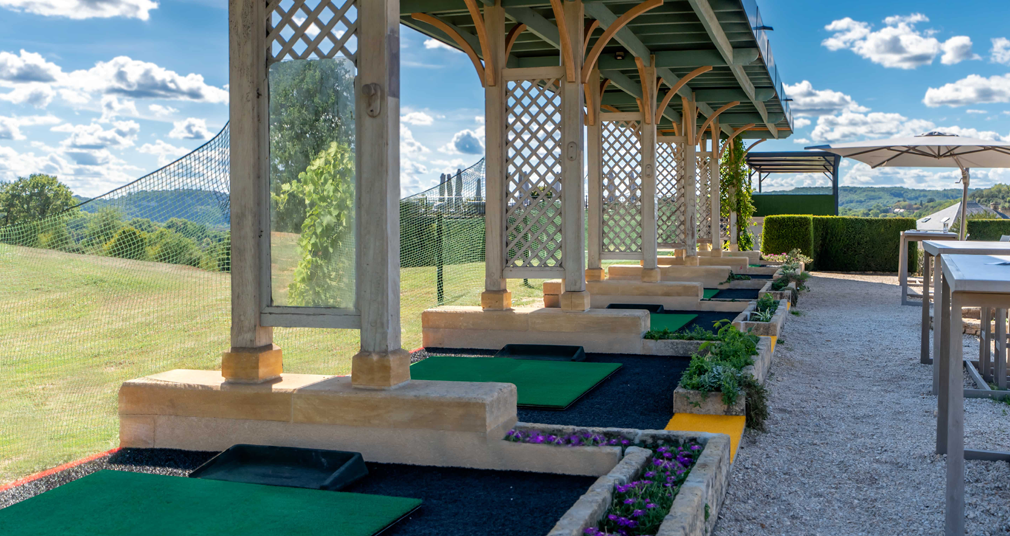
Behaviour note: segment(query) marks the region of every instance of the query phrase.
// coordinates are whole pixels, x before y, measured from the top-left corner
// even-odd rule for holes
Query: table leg
[[[1007,332],[1006,328],[1007,316],[1007,309],[997,309],[996,320],[996,324],[995,375],[996,375],[995,382],[998,388],[1003,389],[1007,389]]]
[[[961,325],[961,301],[959,296],[953,294],[951,298],[950,327],[950,342],[947,374],[943,382],[946,386],[948,418],[947,429],[946,511],[945,520],[945,535],[950,536],[963,536],[965,532],[964,525],[964,436],[963,377],[962,338],[954,332],[956,327]]]
[[[905,237],[904,232],[902,232],[900,243],[899,260],[899,282],[901,294],[901,304],[904,305],[907,303],[907,278],[908,256],[908,242]]]
[[[991,338],[989,329],[991,321],[991,310],[987,307],[980,307],[980,329],[979,333],[980,341],[978,365],[979,374],[984,378],[987,374],[988,365],[989,347],[991,343]]]
[[[959,329],[957,335],[953,334],[954,329],[951,324],[950,295],[949,285],[941,272],[942,284],[942,291],[940,295],[942,302],[942,308],[934,313],[934,321],[942,318],[943,325],[948,328],[934,334],[934,338],[940,341],[939,351],[935,355],[934,366],[939,368],[934,379],[938,383],[937,394],[937,439],[936,450],[937,454],[945,454],[947,447],[948,396],[946,379],[949,373],[951,341],[957,341],[959,349],[962,341]]]
[[[930,265],[931,257],[928,253],[924,253],[923,274],[923,289],[921,335],[920,364],[931,364],[929,346],[930,339],[929,310],[930,303],[929,296]]]
[[[935,274],[934,283],[933,326],[933,356],[933,394],[939,394],[941,364],[943,361],[940,357],[947,339],[947,333],[944,314],[946,299],[943,288],[942,256],[938,255],[934,257]]]

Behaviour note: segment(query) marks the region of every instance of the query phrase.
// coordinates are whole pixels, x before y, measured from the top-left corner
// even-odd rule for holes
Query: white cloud
[[[484,125],[485,123],[485,116],[475,116],[475,121],[477,124]]]
[[[36,108],[45,108],[51,103],[56,93],[49,84],[34,82],[16,85],[10,92],[4,94],[0,94],[0,100],[5,100],[15,104],[25,104],[30,105]]]
[[[416,126],[427,126],[433,124],[434,118],[426,113],[417,111],[419,112],[410,112],[402,116],[401,117],[401,121],[408,124]]]
[[[24,12],[46,16],[64,17],[72,19],[104,18],[119,17],[148,20],[150,11],[158,7],[158,2],[151,0],[0,0],[0,6],[14,11]]]
[[[817,125],[811,133],[811,138],[818,142],[834,142],[853,139],[894,137],[901,136],[915,136],[933,129],[935,125],[930,121],[915,119],[909,119],[897,113],[884,113],[880,112],[866,113],[844,112],[837,115],[822,116],[818,118]]]
[[[929,88],[926,93],[923,102],[930,107],[948,106],[953,107],[991,103],[1010,102],[1010,75],[995,75],[987,78],[973,74],[967,77],[952,83],[946,84],[938,88]]]
[[[149,111],[158,117],[166,117],[178,112],[179,110],[175,108],[168,106],[164,106],[156,104],[150,104],[148,107]]]
[[[426,49],[442,49],[461,53],[460,51],[438,40],[429,38],[424,41],[423,44]]]
[[[425,153],[430,152],[430,149],[425,146],[414,138],[412,132],[404,123],[400,123],[400,146],[401,164],[405,160],[404,156],[411,157],[417,157]]]
[[[135,117],[139,115],[134,101],[129,99],[120,100],[116,95],[104,95],[101,101],[102,115],[98,122],[106,123],[121,115],[131,116]]]
[[[482,155],[484,152],[484,134],[483,129],[473,130],[465,129],[456,133],[448,144],[440,148],[440,151],[451,154],[459,154]]]
[[[804,117],[796,117],[793,122],[793,128],[798,129],[803,128],[808,126],[811,124],[811,120]]]
[[[148,154],[157,155],[159,166],[164,166],[181,157],[191,152],[183,147],[178,147],[167,143],[162,140],[158,140],[153,144],[145,144],[138,148],[138,152]]]
[[[21,131],[21,127],[41,125],[51,125],[61,123],[60,119],[50,114],[45,116],[16,116],[10,117],[0,116],[0,140],[24,140],[25,138]]]
[[[204,140],[212,137],[212,133],[207,129],[206,120],[195,118],[187,118],[186,120],[173,122],[174,127],[168,135],[170,138],[179,139],[183,139]]]
[[[990,61],[999,64],[1010,65],[1010,41],[1009,39],[1002,37],[991,39],[992,45],[990,52]]]
[[[809,139],[805,138],[796,138],[791,141],[796,144],[807,144],[811,143]]]
[[[78,89],[106,94],[114,94],[132,98],[151,98],[218,103],[228,103],[228,92],[223,89],[206,84],[202,75],[192,73],[184,76],[155,64],[132,59],[126,56],[119,56],[107,62],[98,62],[92,69],[75,71],[67,75],[64,85]]]
[[[424,180],[422,176],[429,173],[428,168],[423,164],[415,160],[401,157],[400,174],[401,196],[405,196],[417,193],[430,187]]]
[[[987,114],[988,112],[984,110],[970,109],[966,110],[966,113],[971,114]]]
[[[72,125],[68,123],[53,127],[51,131],[71,134],[60,143],[65,151],[76,150],[97,151],[112,148],[119,149],[132,146],[140,130],[140,125],[133,121],[118,121],[113,123],[111,129],[105,129],[97,123]]]
[[[11,181],[19,177],[29,175],[33,173],[44,173],[58,176],[63,175],[69,171],[70,167],[66,160],[55,154],[37,155],[32,152],[20,153],[10,147],[0,146],[0,180]],[[0,128],[2,128],[2,122],[0,122]]]
[[[793,85],[785,85],[784,89],[788,97],[793,99],[789,106],[796,115],[805,116],[817,116],[834,114],[843,111],[866,112],[870,109],[858,105],[849,95],[828,89],[816,90],[809,81],[805,80]]]
[[[874,31],[869,23],[854,20],[848,17],[834,21],[824,28],[834,34],[822,42],[823,46],[833,51],[847,49],[866,59],[889,68],[911,69],[932,63],[935,58],[942,53],[941,62],[945,64],[954,64],[964,60],[978,58],[971,51],[971,39],[966,36],[955,36],[942,43],[934,37],[932,31],[919,31],[914,26],[920,22],[929,22],[924,14],[917,13],[907,16],[892,16],[884,19],[885,27]]]
[[[86,104],[90,101],[90,97],[87,93],[77,90],[69,88],[61,88],[58,92],[63,100],[71,104],[78,105]]]
[[[60,67],[44,59],[40,54],[28,52],[22,49],[19,56],[9,52],[0,51],[0,80],[14,83],[33,82],[55,82],[62,74]]]

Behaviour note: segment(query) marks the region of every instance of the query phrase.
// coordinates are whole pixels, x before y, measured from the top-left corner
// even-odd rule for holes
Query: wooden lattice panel
[[[634,253],[642,251],[642,187],[641,164],[642,153],[640,124],[636,121],[616,120],[602,122],[602,165],[601,169],[602,181],[602,253]]]
[[[354,0],[270,0],[267,5],[268,58],[270,63],[291,59],[325,59],[334,58],[339,54],[356,64],[357,41],[356,35],[357,9]]]
[[[686,240],[686,205],[684,201],[684,182],[683,171],[685,167],[683,143],[674,142],[668,143],[662,142],[657,144],[657,230],[658,244],[663,247],[683,247]]]
[[[507,82],[506,154],[507,168],[505,221],[506,225],[505,267],[530,269],[562,267],[562,201],[561,174],[561,97],[558,91],[560,84],[557,78],[527,80],[512,80]]]
[[[711,242],[711,214],[710,191],[710,156],[706,155],[697,155],[697,179],[696,183],[697,219],[697,236],[698,242]]]

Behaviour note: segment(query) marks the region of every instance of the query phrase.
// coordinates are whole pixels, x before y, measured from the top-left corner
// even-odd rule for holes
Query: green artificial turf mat
[[[517,386],[518,405],[557,409],[564,409],[611,375],[623,365],[616,363],[523,360],[492,358],[432,356],[411,366],[411,378],[421,380],[492,382],[512,383]]]
[[[763,265],[759,264],[749,264],[749,267],[763,267]]]
[[[710,299],[720,292],[721,289],[711,289],[705,288],[707,289],[704,289],[703,299]]]
[[[99,471],[32,498],[0,510],[0,534],[7,536],[102,536],[110,535],[179,536],[217,536],[227,534],[240,534],[245,536],[314,535],[371,536],[417,508],[421,502],[417,499],[291,488],[116,471]]]
[[[662,331],[667,328],[671,334],[679,330],[698,317],[694,314],[679,314],[657,313],[652,313],[650,316],[650,330]]]

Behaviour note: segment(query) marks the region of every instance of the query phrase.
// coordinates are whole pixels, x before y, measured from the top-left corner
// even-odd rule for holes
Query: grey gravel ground
[[[931,367],[919,363],[920,307],[900,306],[896,276],[818,273],[809,282],[813,292],[802,294],[797,309],[804,314],[790,317],[775,352],[769,383],[771,415],[767,434],[746,433],[735,463],[731,484],[715,530],[716,535],[942,534],[944,515],[945,456],[934,455],[936,398],[931,395]],[[967,534],[974,535],[1010,535],[1010,462],[966,461]],[[1010,404],[969,398],[965,405],[966,448],[1010,450]],[[965,355],[978,355],[978,338],[965,336]]]

